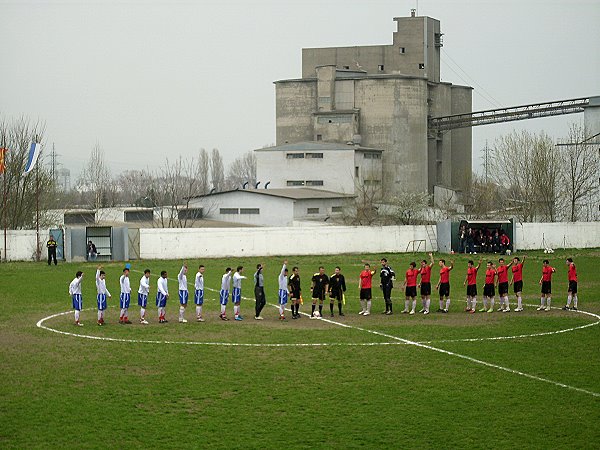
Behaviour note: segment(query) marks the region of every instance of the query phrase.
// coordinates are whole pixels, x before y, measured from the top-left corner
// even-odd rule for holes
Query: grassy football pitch
[[[190,296],[186,324],[178,323],[177,274],[183,261],[132,261],[130,325],[118,325],[119,280],[124,263],[106,263],[107,285],[112,294],[104,328],[96,325],[95,264],[6,263],[0,265],[0,447],[9,448],[598,448],[600,433],[600,276],[600,250],[530,252],[524,267],[524,312],[465,314],[465,278],[467,256],[439,256],[456,262],[451,275],[451,313],[436,313],[438,301],[434,290],[430,316],[400,314],[405,302],[401,282],[410,261],[428,258],[423,254],[385,255],[398,275],[393,293],[394,315],[384,316],[378,273],[374,277],[373,315],[359,316],[358,275],[365,259],[378,271],[380,255],[287,257],[289,267],[299,265],[304,301],[301,312],[310,313],[310,277],[323,264],[329,276],[339,264],[348,284],[344,317],[330,317],[327,303],[321,320],[302,319],[279,321],[276,307],[277,279],[284,257],[197,260],[187,261]],[[241,322],[219,320],[218,288],[225,266],[245,265]],[[538,312],[541,261],[548,257],[554,267],[552,312]],[[252,274],[258,262],[264,262],[267,302],[262,321],[254,321]],[[67,288],[77,270],[84,270],[82,327],[75,327]],[[167,307],[168,324],[158,324],[154,300],[157,277],[162,269],[168,271],[170,298]],[[567,256],[574,257],[579,277],[579,311],[561,311],[567,296]],[[193,281],[199,263],[206,265],[204,323],[194,321]],[[144,268],[152,269],[147,325],[138,324],[137,287]],[[486,255],[478,279],[480,305]],[[436,255],[431,284],[437,283],[439,270]],[[510,287],[511,309],[516,304]],[[226,312],[232,318],[231,302]]]

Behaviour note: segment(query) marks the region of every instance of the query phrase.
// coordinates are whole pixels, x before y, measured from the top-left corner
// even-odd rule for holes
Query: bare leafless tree
[[[212,186],[217,192],[225,189],[225,184],[224,167],[222,158],[218,149],[214,147],[211,154],[210,163]]]
[[[565,181],[563,190],[568,206],[568,220],[572,222],[577,221],[582,209],[582,201],[590,196],[594,196],[598,191],[598,178],[600,174],[600,160],[597,144],[592,144],[586,131],[581,125],[571,124],[567,139],[558,146],[563,160],[562,169],[562,177]]]
[[[6,185],[6,193],[2,192],[0,196],[0,205],[4,200],[3,195],[6,194],[6,208],[2,207],[1,221],[0,226],[6,224],[8,229],[27,229],[36,227],[36,202],[41,212],[39,219],[40,226],[45,226],[47,223],[44,211],[54,206],[53,187],[53,181],[50,171],[44,165],[43,137],[45,130],[45,125],[38,121],[34,122],[25,116],[14,119],[0,118],[0,146],[7,149],[5,156],[5,172],[0,177],[1,182]],[[42,152],[38,159],[35,169],[27,175],[23,175],[32,142],[42,143]]]
[[[394,206],[391,210],[391,216],[395,222],[404,225],[420,224],[426,222],[426,213],[429,208],[431,197],[427,192],[414,192],[404,191],[406,192],[401,192],[389,200],[389,203]]]
[[[104,152],[99,143],[96,143],[91,152],[88,161],[78,179],[77,184],[77,189],[82,192],[87,200],[88,206],[95,210],[105,207],[115,206],[117,202],[117,189],[109,168],[105,160]]]
[[[235,159],[229,168],[226,181],[226,186],[231,189],[240,188],[246,183],[249,183],[253,187],[256,183],[256,158],[253,151],[250,151]]]

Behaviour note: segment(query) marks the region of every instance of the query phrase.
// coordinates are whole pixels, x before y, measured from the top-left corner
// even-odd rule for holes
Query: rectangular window
[[[377,186],[381,184],[381,180],[364,180],[365,187],[366,186]]]
[[[424,63],[420,63],[419,65],[419,69],[425,69],[425,65]]]
[[[307,214],[318,214],[319,212],[319,208],[307,208]]]
[[[355,168],[355,177],[359,178],[357,177],[359,177],[359,168],[357,165]]]
[[[304,186],[304,181],[302,180],[289,180],[286,182],[287,186]]]
[[[364,153],[364,158],[367,159],[381,159],[381,154],[377,153]]]
[[[201,219],[203,216],[203,212],[202,208],[190,208],[186,209],[183,209],[178,211],[178,219],[181,220],[194,220]]]
[[[399,53],[401,54],[405,54],[405,47],[399,47]]]
[[[239,214],[239,209],[237,208],[220,208],[220,214],[223,215]]]
[[[303,159],[304,157],[304,153],[287,153],[286,156],[287,159]]]
[[[344,68],[343,69],[349,70],[350,68],[351,67],[346,65],[342,67]]]
[[[322,141],[322,136],[321,134],[317,134],[316,136],[316,140],[318,141]]]
[[[321,159],[323,159],[323,153],[306,153],[306,158]]]
[[[384,65],[378,65],[378,70],[381,72],[385,71],[384,70]]]
[[[260,209],[258,208],[240,208],[240,214],[260,214]]]
[[[332,213],[342,213],[343,211],[343,207],[341,206],[333,206],[331,210]]]
[[[324,184],[323,180],[307,180],[305,184],[307,185],[305,186],[323,186]]]

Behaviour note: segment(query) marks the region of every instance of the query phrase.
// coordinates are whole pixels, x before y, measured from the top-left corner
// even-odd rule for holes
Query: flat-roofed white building
[[[296,221],[312,220],[317,221],[324,221],[330,217],[340,216],[348,200],[352,199],[353,195],[308,188],[290,188],[274,189],[257,189],[225,191],[192,198],[189,205],[195,208],[202,208],[205,219],[259,226],[291,226]]]
[[[279,189],[304,187],[348,194],[354,194],[359,186],[379,186],[382,181],[382,150],[378,149],[368,148],[352,143],[347,144],[311,141],[269,147],[255,150],[258,186]]]

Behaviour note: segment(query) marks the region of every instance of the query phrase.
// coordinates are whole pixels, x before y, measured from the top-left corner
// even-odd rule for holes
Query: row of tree
[[[469,189],[463,193],[464,213],[458,213],[454,202],[431,209],[432,198],[426,193],[402,193],[392,198],[385,195],[382,186],[357,186],[356,199],[346,207],[343,219],[346,223],[365,225],[380,223],[414,224],[450,217],[460,214],[476,218],[497,217],[515,217],[523,221],[560,221],[597,220],[600,194],[600,155],[597,135],[593,140],[582,126],[573,125],[566,140],[557,145],[546,133],[514,132],[498,139],[491,152],[486,178],[475,176]],[[14,120],[0,120],[0,146],[9,149],[5,157],[5,171],[3,177],[4,195],[0,220],[10,229],[36,228],[36,202],[41,211],[58,208],[86,208],[95,209],[118,206],[163,207],[158,227],[183,227],[188,225],[188,216],[179,214],[180,209],[188,209],[191,198],[215,191],[240,188],[246,183],[256,183],[256,160],[252,151],[238,158],[226,170],[218,148],[209,152],[201,148],[193,157],[166,159],[160,169],[128,170],[116,175],[111,173],[100,145],[94,147],[74,189],[68,192],[59,192],[43,152],[34,171],[24,177],[23,173],[31,141],[44,142],[45,124],[22,117]],[[40,226],[46,225],[43,214]]]

